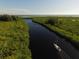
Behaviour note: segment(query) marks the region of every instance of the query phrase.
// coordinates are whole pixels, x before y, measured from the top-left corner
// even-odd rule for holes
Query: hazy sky
[[[67,14],[65,15],[69,14],[67,15],[72,14],[74,15],[75,14],[79,15],[79,0],[0,0],[0,14],[25,14],[23,15],[28,14],[51,14],[49,15],[58,14],[56,15],[63,14]]]

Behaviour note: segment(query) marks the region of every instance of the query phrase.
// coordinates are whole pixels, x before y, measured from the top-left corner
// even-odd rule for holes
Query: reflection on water
[[[60,56],[62,56],[62,58],[67,59],[79,59],[79,52],[68,42],[64,40],[66,39],[61,38],[54,33],[49,31],[49,30],[38,24],[34,23],[30,20],[24,20],[27,21],[28,25],[29,23],[30,29],[30,47],[32,54],[33,59],[61,59]],[[61,47],[62,50],[61,53],[58,52],[56,48],[53,44],[54,43]]]

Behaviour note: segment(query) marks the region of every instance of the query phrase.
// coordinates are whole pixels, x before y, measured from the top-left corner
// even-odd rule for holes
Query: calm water
[[[32,54],[32,58],[35,59],[79,59],[79,51],[76,50],[69,42],[62,38],[61,38],[54,33],[50,31],[42,26],[33,22],[32,21],[30,18],[29,20],[25,20],[29,25],[30,29],[29,33],[30,31],[30,47]],[[54,47],[53,43],[55,43],[63,50],[60,52]]]

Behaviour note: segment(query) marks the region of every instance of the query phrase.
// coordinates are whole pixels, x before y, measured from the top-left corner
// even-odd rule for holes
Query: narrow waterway
[[[30,47],[32,54],[32,58],[35,59],[79,59],[79,51],[76,50],[69,42],[64,39],[60,37],[54,33],[50,31],[44,27],[36,23],[32,22],[32,21],[30,18],[29,20],[25,20],[28,24],[30,28],[30,32],[29,30],[30,34]],[[61,48],[61,50],[60,52],[57,48],[56,50],[56,47],[53,45],[56,44]]]

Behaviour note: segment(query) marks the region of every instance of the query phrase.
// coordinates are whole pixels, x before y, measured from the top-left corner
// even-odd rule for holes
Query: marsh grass
[[[21,19],[19,19],[15,21],[0,21],[0,59],[31,59],[31,53],[28,47],[29,43],[29,35],[28,31],[29,33],[28,25]]]
[[[45,23],[51,18],[52,19],[54,17],[33,17],[33,21],[44,25],[54,31],[58,33],[63,36],[70,38],[70,40],[75,42],[79,42],[79,17],[57,17],[56,16],[57,20],[56,19],[54,20],[59,21],[54,25],[49,24],[51,23]]]

